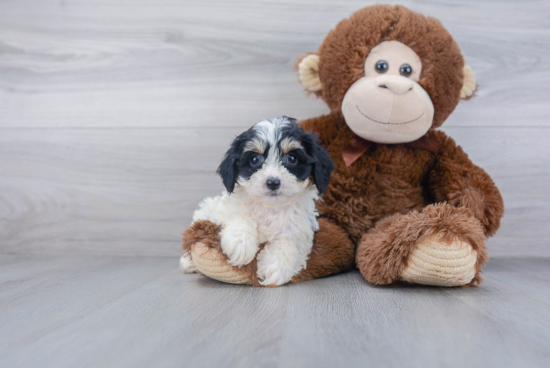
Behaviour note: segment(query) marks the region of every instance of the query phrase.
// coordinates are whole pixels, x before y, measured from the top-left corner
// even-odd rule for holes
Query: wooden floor
[[[485,282],[480,288],[376,287],[366,283],[357,271],[299,284],[272,289],[227,285],[196,275],[179,274],[174,258],[116,257],[70,257],[0,256],[0,367],[334,367],[548,367],[550,358],[550,259],[498,259],[490,262],[484,275]]]

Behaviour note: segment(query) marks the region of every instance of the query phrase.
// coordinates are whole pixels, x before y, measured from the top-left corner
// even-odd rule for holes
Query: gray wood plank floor
[[[547,367],[550,358],[550,259],[500,259],[491,261],[484,274],[485,282],[480,288],[376,287],[365,282],[357,271],[304,283],[272,289],[264,289],[223,284],[198,275],[183,275],[178,271],[173,258],[67,256],[63,257],[6,255],[0,257],[0,367],[364,367]]]
[[[368,1],[290,0],[181,1],[177,0],[22,0],[0,2],[0,253],[177,256],[180,252],[180,234],[190,222],[192,212],[203,197],[217,194],[223,188],[214,171],[234,135],[263,118],[286,115],[302,119],[328,112],[322,101],[305,97],[292,66],[295,55],[316,50],[329,30],[354,11],[375,2]],[[550,65],[550,2],[545,0],[517,1],[443,1],[402,0],[403,5],[441,20],[458,42],[481,87],[476,98],[461,103],[442,128],[468,151],[473,161],[488,170],[503,193],[506,209],[500,232],[488,243],[490,256],[549,256],[550,185]]]

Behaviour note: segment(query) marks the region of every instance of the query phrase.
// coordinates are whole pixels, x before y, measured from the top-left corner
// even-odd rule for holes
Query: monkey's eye
[[[296,156],[292,154],[288,154],[286,158],[286,162],[288,165],[289,166],[295,166],[298,162],[298,160]]]
[[[250,165],[254,168],[258,168],[263,164],[264,160],[263,156],[257,154],[253,156],[252,156],[249,161]]]
[[[412,74],[412,70],[411,66],[407,64],[403,64],[400,68],[400,74],[406,77],[408,77]]]
[[[379,73],[382,73],[380,74],[387,72],[389,66],[387,62],[383,60],[381,60],[377,62],[375,66],[375,70]]]

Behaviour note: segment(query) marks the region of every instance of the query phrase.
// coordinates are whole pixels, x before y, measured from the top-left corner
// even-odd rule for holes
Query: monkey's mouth
[[[397,123],[387,122],[381,122],[371,118],[362,112],[356,104],[356,106],[357,110],[365,117],[370,120],[376,123],[386,125],[402,125],[411,123],[416,121],[420,119],[424,114],[423,112],[421,115],[414,119],[406,122]]]

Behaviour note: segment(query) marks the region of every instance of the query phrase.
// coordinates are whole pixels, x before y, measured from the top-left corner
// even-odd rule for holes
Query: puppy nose
[[[271,190],[273,191],[278,189],[280,186],[280,180],[277,178],[268,178],[266,182],[266,186]]]
[[[412,90],[414,85],[412,81],[406,77],[398,76],[386,75],[388,76],[381,76],[376,78],[376,84],[381,88],[385,88],[390,90],[393,94],[400,95]]]

